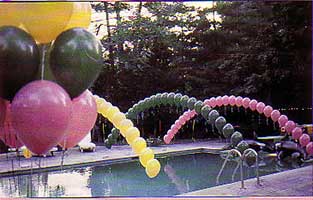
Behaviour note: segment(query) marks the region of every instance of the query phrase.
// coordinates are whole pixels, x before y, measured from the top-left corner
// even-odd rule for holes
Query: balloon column
[[[126,139],[126,140],[136,154],[139,156],[140,162],[145,168],[147,175],[151,178],[157,176],[160,170],[160,164],[158,160],[154,159],[154,154],[152,149],[148,148],[146,143],[144,139],[140,137],[140,133],[138,129],[134,127],[132,122],[128,118],[127,120],[124,113],[120,112],[120,110],[115,106],[101,98],[95,95],[95,100],[96,98],[98,112],[108,119],[116,128],[120,130],[120,132]]]

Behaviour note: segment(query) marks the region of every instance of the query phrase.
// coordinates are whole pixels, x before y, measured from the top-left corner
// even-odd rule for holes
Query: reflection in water
[[[25,175],[0,178],[0,197],[92,197],[115,196],[171,196],[215,186],[216,184],[216,177],[224,160],[219,155],[205,154],[192,154],[194,155],[174,156],[159,159],[161,163],[162,168],[159,175],[155,178],[151,179],[146,176],[143,168],[138,161],[117,164],[87,167],[83,167],[75,169],[42,173],[37,173],[30,175]],[[265,159],[260,164],[260,176],[288,169],[299,167],[293,163],[277,163],[276,159]],[[240,180],[240,173],[236,173],[236,176],[231,177],[238,162],[230,161],[227,164],[220,178],[220,184],[229,183]],[[250,168],[244,166],[245,179],[255,177],[255,168]]]

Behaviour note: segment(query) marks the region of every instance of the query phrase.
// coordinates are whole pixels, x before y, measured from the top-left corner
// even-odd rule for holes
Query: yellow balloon
[[[121,134],[125,137],[125,134],[128,129],[134,126],[131,120],[127,119],[125,119],[121,121],[119,125],[120,126],[119,129]]]
[[[140,132],[136,127],[132,127],[128,129],[125,134],[126,139],[128,143],[129,144],[131,145],[134,140],[140,136]]]
[[[119,107],[113,106],[111,106],[111,107],[107,109],[105,113],[102,114],[105,114],[110,121],[112,121],[113,117],[115,114],[120,112],[121,111],[117,108]]]
[[[65,29],[65,30],[77,27],[84,28],[88,28],[90,24],[91,20],[91,7],[90,2],[74,2],[74,7],[72,15]]]
[[[98,110],[100,106],[100,105],[105,102],[106,102],[103,98],[97,97],[99,96],[94,95],[94,97],[97,107]]]
[[[108,116],[106,114],[109,109],[113,107],[111,103],[107,102],[104,102],[100,104],[98,110],[99,114],[100,112],[104,117]]]
[[[153,178],[157,176],[159,174],[161,166],[158,160],[154,159],[152,159],[148,161],[146,167],[145,171],[149,178]]]
[[[16,7],[19,3],[5,2],[7,3],[0,3],[0,26],[14,26],[19,27],[21,23],[20,15],[18,13]]]
[[[113,125],[119,129],[120,128],[120,124],[122,121],[122,120],[126,119],[125,114],[121,112],[117,112],[119,113],[115,113],[112,118],[112,121]]]
[[[42,43],[48,43],[54,40],[59,34],[63,32],[69,21],[71,17],[73,12],[74,6],[73,2],[35,2],[31,3],[27,2],[28,3],[19,3],[17,7],[18,11],[15,13],[21,17],[21,21],[24,26],[27,30],[34,38],[37,42]]]
[[[28,159],[29,158],[33,157],[32,156],[32,155],[31,151],[26,148],[24,149],[23,150],[23,156]]]
[[[141,164],[145,167],[146,167],[148,161],[154,159],[154,153],[152,149],[150,148],[147,148],[143,149],[140,153],[139,159]]]
[[[146,141],[141,137],[139,137],[135,139],[132,143],[132,148],[134,152],[138,155],[139,155],[141,151],[147,147]]]

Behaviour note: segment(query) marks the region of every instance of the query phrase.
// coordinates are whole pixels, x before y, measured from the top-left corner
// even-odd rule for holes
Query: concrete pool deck
[[[256,185],[256,178],[245,180],[245,189],[241,189],[241,182],[237,182],[209,188],[188,193],[180,195],[178,196],[216,196],[222,197],[225,196],[229,197],[232,196],[271,196],[313,196],[313,165],[309,166],[296,169],[290,170],[278,173],[268,175],[260,177],[261,185]]]
[[[73,148],[67,151],[64,156],[63,164],[63,168],[69,168],[75,166],[79,166],[90,165],[96,163],[110,163],[123,162],[139,158],[133,152],[129,145],[114,145],[111,149],[107,149],[106,147],[98,145],[95,152],[87,152],[81,153],[77,148]],[[0,177],[15,174],[21,174],[28,173],[31,169],[34,171],[38,170],[42,171],[55,168],[60,169],[61,162],[62,158],[62,152],[54,152],[54,156],[42,157],[34,157],[27,159],[21,156],[17,158],[16,153],[12,152],[7,154],[0,154]],[[154,150],[156,157],[165,156],[168,154],[179,154],[180,152],[184,154],[189,151],[192,152],[209,152],[213,153],[218,151],[222,149],[226,145],[227,144],[218,140],[212,140],[208,141],[200,141],[180,144],[162,145],[155,147],[150,147]]]

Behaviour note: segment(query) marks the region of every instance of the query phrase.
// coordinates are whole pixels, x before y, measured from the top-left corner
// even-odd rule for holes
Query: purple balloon
[[[245,109],[247,109],[249,107],[250,99],[251,98],[246,97],[244,99],[243,97],[242,104]]]
[[[289,118],[285,115],[281,115],[278,119],[279,126],[282,127],[287,123],[288,119]]]
[[[251,100],[249,104],[249,108],[253,111],[257,110],[256,109],[256,106],[258,102],[254,99],[252,100]]]
[[[267,107],[266,105],[263,111],[264,114],[267,118],[270,117],[273,110],[273,108],[272,107],[268,105]]]
[[[264,110],[265,106],[266,105],[262,102],[259,102],[258,104],[257,102],[256,109],[259,114],[262,114]]]
[[[273,110],[271,113],[271,119],[275,122],[277,122],[280,116],[280,112],[277,110]]]
[[[292,131],[296,126],[296,125],[293,121],[289,120],[290,121],[286,122],[285,127],[287,133],[291,133]]]
[[[308,154],[308,155],[312,156],[313,154],[313,142],[309,142],[306,147],[306,151]]]
[[[302,129],[298,127],[297,127],[293,129],[292,132],[292,138],[296,140],[297,140],[301,137],[302,133]]]
[[[17,136],[25,145],[32,152],[40,155],[45,154],[63,138],[69,123],[72,107],[72,102],[67,92],[59,85],[50,81],[41,80],[37,81],[34,81],[21,88],[15,96],[12,103],[12,120],[14,127],[18,132]]]
[[[299,142],[301,146],[301,147],[305,147],[310,141],[310,136],[307,134],[301,134],[303,135],[299,138]]]

